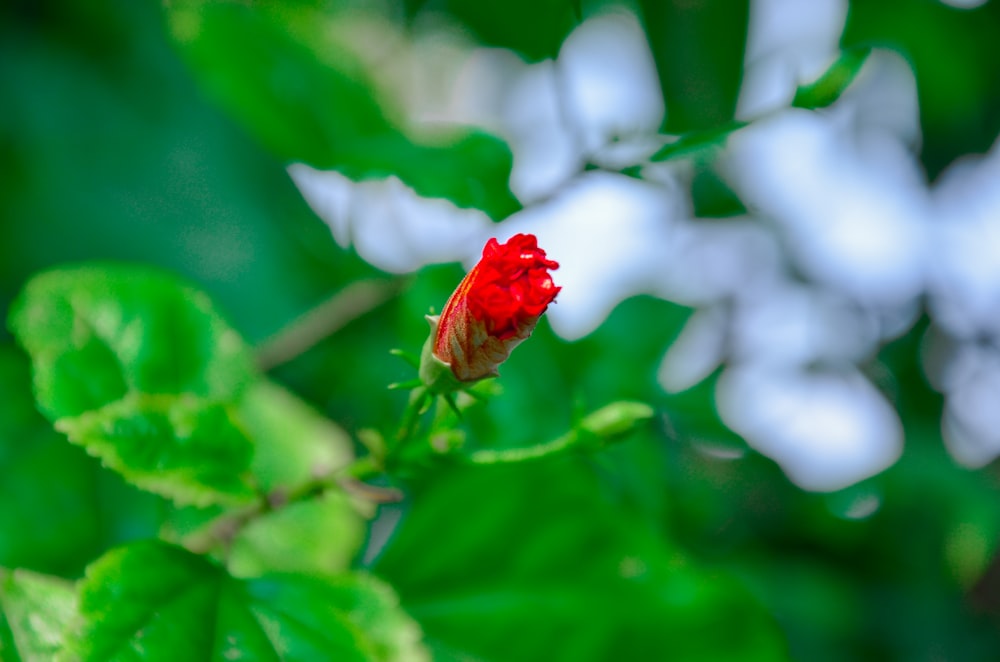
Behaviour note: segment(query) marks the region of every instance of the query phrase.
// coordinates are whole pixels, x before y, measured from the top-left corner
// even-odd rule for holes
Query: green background
[[[503,395],[467,422],[477,438],[516,447],[561,435],[579,413],[621,398],[653,403],[660,422],[605,452],[523,467],[426,469],[402,480],[406,501],[382,509],[354,563],[389,582],[423,630],[434,660],[994,660],[1000,653],[1000,591],[988,573],[1000,533],[1000,488],[994,466],[972,472],[955,466],[940,439],[941,398],[926,385],[917,363],[922,322],[871,361],[894,376],[896,403],[906,431],[906,452],[896,467],[833,495],[804,493],[719,423],[712,399],[713,381],[669,398],[655,384],[656,365],[690,312],[668,302],[639,297],[622,303],[599,330],[575,344],[561,341],[543,324],[503,370]],[[5,310],[32,274],[57,264],[97,260],[139,262],[177,272],[208,293],[252,346],[356,280],[387,277],[338,246],[301,198],[283,168],[291,159],[338,169],[355,178],[397,174],[425,195],[443,196],[502,218],[519,207],[505,186],[510,154],[498,139],[470,131],[439,145],[413,142],[352,61],[337,67],[316,58],[307,28],[291,37],[281,21],[339,12],[339,3],[208,6],[198,43],[175,42],[168,26],[196,5],[168,8],[149,2],[15,2],[0,6],[0,302]],[[86,565],[116,544],[155,536],[169,510],[161,498],[139,492],[55,432],[34,409],[26,359],[5,334],[0,370],[5,390],[0,416],[0,565],[78,579]],[[852,1],[842,46],[886,46],[903,53],[916,72],[923,136],[921,160],[931,179],[959,155],[988,150],[1000,127],[1000,4],[962,12],[928,0]],[[384,387],[411,375],[389,348],[419,349],[427,329],[422,314],[441,305],[463,273],[458,264],[426,268],[404,282],[401,293],[270,374],[350,432],[370,427],[391,435],[406,397]],[[645,20],[669,113],[665,131],[676,133],[716,126],[731,119],[740,81],[747,17],[746,2],[645,2],[629,6]],[[573,26],[603,3],[446,1],[384,3],[386,15],[404,25],[427,11],[448,12],[483,43],[513,48],[530,61],[553,56]],[[852,519],[852,507],[868,498],[881,504],[872,515]],[[708,442],[731,448],[735,460],[704,453]],[[263,74],[272,66],[287,74],[277,81]]]

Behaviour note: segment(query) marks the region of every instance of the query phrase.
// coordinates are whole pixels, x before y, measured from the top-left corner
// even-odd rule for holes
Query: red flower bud
[[[505,245],[492,238],[486,243],[481,260],[466,276],[449,299],[439,317],[430,317],[432,332],[429,345],[434,359],[446,364],[459,382],[470,382],[498,375],[497,368],[507,358],[514,347],[530,335],[539,319],[561,288],[555,286],[549,271],[558,268],[558,262],[547,259],[545,251],[537,247],[536,237],[529,234],[516,234]],[[431,386],[430,372],[421,366],[425,383]]]

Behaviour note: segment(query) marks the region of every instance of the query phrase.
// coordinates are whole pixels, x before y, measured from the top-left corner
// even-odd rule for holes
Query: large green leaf
[[[76,599],[70,583],[64,580],[22,570],[6,571],[0,568],[0,660],[7,662],[50,662],[62,650],[64,643],[64,629],[72,620],[76,612]]]
[[[242,3],[182,2],[169,11],[176,42],[210,95],[254,132],[277,156],[286,161],[303,161],[317,168],[335,169],[354,179],[397,176],[423,196],[448,198],[460,206],[479,208],[495,218],[505,217],[520,207],[507,186],[513,157],[505,144],[493,136],[457,128],[433,144],[415,142],[397,127],[373,91],[373,85],[362,75],[359,61],[331,39],[328,27],[338,19],[306,5],[270,7],[266,4],[249,7]]]
[[[253,447],[229,412],[248,384],[256,378],[251,356],[239,335],[226,324],[205,295],[163,273],[142,268],[109,265],[70,267],[43,273],[30,281],[13,307],[9,325],[32,358],[36,397],[41,410],[70,438],[135,484],[185,503],[234,502],[248,499],[253,493],[247,478]]]
[[[419,620],[440,659],[490,659],[503,650],[503,659],[587,662],[615,659],[674,659],[690,661],[787,659],[775,623],[738,581],[720,570],[703,567],[671,541],[632,500],[640,496],[642,476],[621,473],[629,465],[654,466],[663,459],[646,438],[604,452],[605,477],[588,462],[578,460],[437,474],[413,488],[413,506],[375,567],[396,586],[408,610]],[[614,459],[619,450],[628,462]],[[428,547],[426,540],[443,541]]]
[[[730,121],[735,111],[742,77],[749,8],[749,0],[717,0],[713,2],[664,2],[660,0],[639,0],[667,111],[664,130],[677,133],[708,129]]]
[[[172,498],[179,503],[206,505],[213,502],[238,503],[251,500],[255,495],[248,477],[253,448],[225,405],[189,396],[131,394],[122,399],[97,410],[72,418],[60,419],[56,425],[72,442],[82,446],[137,486]]]
[[[580,3],[569,0],[484,0],[473,2],[465,0],[432,0],[421,3],[423,10],[448,12],[470,29],[484,42],[490,45],[513,49],[532,61],[556,57],[564,39],[582,18]]]
[[[35,390],[40,409],[52,420],[76,416],[115,402],[129,393],[188,394],[222,400],[234,400],[255,376],[252,357],[243,341],[215,309],[206,295],[165,273],[143,267],[108,264],[56,268],[30,279],[10,312],[9,327],[32,358]]]
[[[138,543],[109,552],[90,567],[80,587],[80,626],[70,639],[69,649],[73,657],[83,660],[228,660],[232,659],[400,661],[424,659],[416,625],[400,610],[392,590],[369,576],[354,574],[325,579],[281,574],[252,580],[235,580],[217,565],[180,548],[152,541]]]

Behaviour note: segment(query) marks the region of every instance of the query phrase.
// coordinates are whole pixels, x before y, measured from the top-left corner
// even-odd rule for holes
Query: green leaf
[[[782,639],[773,620],[734,577],[694,562],[655,521],[637,507],[646,477],[624,472],[629,466],[656,467],[663,465],[662,440],[645,438],[607,450],[604,472],[581,460],[441,472],[412,487],[413,504],[376,564],[377,571],[394,583],[406,607],[420,622],[431,644],[460,653],[452,659],[491,659],[496,650],[504,650],[505,659],[578,662],[649,659],[650,651],[669,651],[668,660],[784,660]],[[663,499],[662,475],[654,488]],[[442,540],[448,543],[428,546],[427,540]]]
[[[180,503],[240,503],[253,497],[248,475],[253,447],[231,415],[232,405],[256,376],[250,353],[238,334],[230,328],[202,293],[159,271],[120,265],[89,265],[51,270],[30,280],[11,311],[10,327],[32,358],[35,393],[40,408],[66,436],[137,486],[167,496]]]
[[[721,126],[710,129],[694,131],[678,137],[672,142],[665,145],[650,157],[651,161],[656,162],[691,156],[710,150],[722,147],[731,134],[747,126],[748,122],[732,121]]]
[[[177,44],[210,95],[253,132],[278,157],[286,161],[301,161],[322,169],[335,169],[353,179],[398,177],[422,196],[448,198],[461,207],[479,208],[498,220],[521,208],[507,186],[513,159],[507,146],[495,137],[458,127],[432,143],[415,143],[392,122],[382,100],[377,98],[357,59],[333,40],[330,28],[340,18],[303,5],[279,10],[259,5],[250,7],[237,3],[185,2],[168,11]]]
[[[487,44],[517,51],[530,61],[556,57],[565,38],[582,19],[583,9],[579,0],[517,0],[474,2],[462,0],[446,0],[435,4],[434,9],[449,12]]]
[[[329,419],[323,416],[291,392],[274,382],[262,379],[249,390],[239,404],[239,416],[256,446],[251,468],[263,491],[268,492],[278,489],[291,490],[311,479],[328,474],[351,463],[354,457],[352,441],[346,431]]]
[[[703,130],[726,123],[733,119],[742,79],[750,0],[716,0],[712,2],[664,2],[660,0],[640,0],[638,4],[643,16],[667,111],[664,130],[673,133],[684,133],[694,130]]]
[[[74,443],[80,445],[139,487],[171,498],[181,504],[207,505],[211,503],[239,504],[253,499],[256,493],[248,478],[253,448],[225,405],[190,396],[131,394],[121,400],[74,418],[60,419],[56,425]]]
[[[365,573],[351,573],[324,580],[288,575],[265,578],[243,582],[244,594],[250,601],[249,609],[270,631],[282,637],[281,642],[288,650],[288,660],[357,659],[372,662],[418,662],[428,659],[419,640],[422,635],[418,625],[400,609],[398,597],[387,584]],[[344,646],[343,657],[336,648],[327,647],[321,638],[315,636],[321,633],[331,641],[346,639],[348,633],[353,635],[352,643]]]
[[[49,662],[62,650],[64,643],[64,629],[76,614],[76,599],[70,583],[64,580],[22,570],[6,571],[0,568],[0,660],[7,662]]]
[[[230,549],[228,567],[234,575],[244,577],[260,576],[266,572],[295,572],[329,576],[347,570],[365,540],[366,529],[364,520],[345,494],[329,491],[321,497],[293,503],[255,519],[240,530]]]
[[[349,465],[354,459],[352,440],[342,428],[276,382],[262,379],[248,389],[238,405],[237,417],[255,446],[250,471],[260,491],[280,502],[316,478],[330,474]],[[352,505],[329,494],[330,503],[320,500],[288,505],[249,524],[234,541],[229,567],[242,576],[258,575],[265,570],[297,570],[326,573],[343,570],[356,552],[363,536],[361,520]],[[217,507],[209,509],[182,508],[173,511],[162,532],[169,540],[182,541],[187,546],[197,539],[196,547],[216,536],[217,517],[233,517],[233,512]]]
[[[12,307],[8,326],[32,358],[34,385],[39,407],[52,420],[76,416],[122,399],[127,393],[186,394],[233,401],[256,376],[251,354],[238,334],[229,327],[205,295],[168,274],[151,269],[124,265],[85,265],[50,270],[32,278]]]
[[[829,69],[822,74],[816,81],[799,87],[796,92],[791,105],[796,108],[813,109],[824,108],[837,101],[856,76],[869,56],[871,49],[866,47],[857,47],[843,50],[840,56]]]
[[[419,641],[419,628],[400,610],[392,590],[372,577],[354,574],[325,579],[280,574],[252,580],[237,580],[204,558],[161,542],[147,541],[111,551],[92,565],[80,587],[81,626],[71,637],[69,650],[79,660],[228,660],[232,659],[400,661],[425,659]]]
[[[853,48],[844,50],[836,62],[814,82],[798,87],[792,103],[792,107],[807,109],[822,109],[835,102],[854,79],[870,53],[870,48]],[[708,151],[723,147],[730,135],[749,125],[752,121],[741,121],[733,120],[716,127],[692,131],[678,136],[671,142],[665,145],[650,157],[651,161],[656,162],[699,155]]]

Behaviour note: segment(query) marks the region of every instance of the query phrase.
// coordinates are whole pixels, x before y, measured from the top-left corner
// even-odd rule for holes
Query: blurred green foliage
[[[669,398],[656,385],[656,366],[690,311],[650,297],[626,301],[596,332],[573,344],[559,340],[544,323],[503,369],[502,395],[466,415],[471,444],[512,449],[557,437],[593,408],[621,399],[649,402],[659,419],[607,451],[527,466],[470,468],[442,463],[401,481],[406,501],[365,510],[347,490],[260,514],[232,540],[226,567],[219,552],[221,504],[195,509],[134,487],[133,459],[117,464],[86,438],[142,432],[166,449],[202,423],[200,416],[170,418],[174,407],[82,424],[78,419],[122,401],[124,384],[153,384],[146,395],[178,394],[218,356],[218,340],[151,289],[132,299],[142,323],[176,321],[180,326],[141,350],[163,354],[149,373],[102,345],[84,342],[46,387],[47,334],[76,339],[73,319],[60,326],[50,301],[31,325],[16,313],[10,325],[34,361],[34,392],[28,355],[4,337],[0,369],[0,579],[0,660],[48,660],[61,642],[51,623],[72,623],[74,651],[84,659],[112,659],[137,629],[149,627],[145,659],[172,659],[213,646],[209,622],[218,615],[233,638],[216,645],[220,655],[235,646],[271,659],[422,659],[419,635],[434,660],[993,660],[1000,646],[995,603],[974,600],[975,588],[993,560],[1000,531],[1000,487],[994,467],[973,473],[957,467],[941,447],[941,398],[927,386],[916,362],[921,326],[887,347],[867,368],[882,376],[907,430],[903,460],[875,478],[834,494],[804,493],[721,424],[714,407],[713,380]],[[383,275],[337,245],[299,196],[283,168],[291,158],[361,177],[398,176],[414,189],[503,217],[519,206],[507,187],[511,156],[500,140],[464,129],[431,144],[409,135],[396,110],[346,54],[317,54],[318,18],[353,4],[91,2],[4,2],[0,10],[0,301],[5,311],[35,272],[69,262],[128,261],[175,272],[205,291],[252,347],[351,282]],[[210,430],[254,439],[254,459],[218,458],[231,471],[234,463],[273,495],[307,483],[315,466],[342,467],[368,429],[392,437],[407,396],[384,388],[412,374],[388,349],[420,347],[429,306],[441,306],[463,271],[446,264],[421,270],[394,299],[363,315],[266,377],[239,358],[245,385],[198,390],[215,416]],[[985,151],[1000,129],[999,3],[963,13],[935,2],[852,1],[844,47],[890,46],[908,56],[918,78],[926,171],[934,175],[961,153]],[[639,2],[668,109],[666,131],[714,130],[732,119],[745,45],[747,2]],[[384,2],[385,15],[412,22],[428,11],[448,13],[484,44],[510,47],[531,61],[552,56],[577,22],[607,3],[448,2]],[[732,208],[729,192],[706,170],[700,203],[706,211]],[[123,474],[113,472],[52,428],[64,416],[77,417],[82,444]],[[49,398],[75,375],[97,400]],[[160,479],[177,459],[138,455]],[[83,279],[68,283],[92,294]]]
[[[667,113],[663,128],[666,133],[684,133],[695,130],[712,128],[731,120],[735,112],[742,74],[743,57],[746,41],[749,0],[716,0],[712,2],[663,2],[656,0],[643,0],[640,4],[656,65]]]

